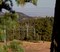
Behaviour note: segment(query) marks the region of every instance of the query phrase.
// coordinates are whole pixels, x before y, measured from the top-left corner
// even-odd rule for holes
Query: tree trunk
[[[60,16],[60,0],[56,0],[55,12],[54,17],[54,21],[53,28],[52,35],[51,39],[52,37],[51,46],[51,51],[49,52],[60,52],[60,23],[59,25],[60,21],[60,18],[59,20]]]

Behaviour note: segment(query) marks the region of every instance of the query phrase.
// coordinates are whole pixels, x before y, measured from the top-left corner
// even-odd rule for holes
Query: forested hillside
[[[5,41],[5,40],[10,41],[14,39],[18,39],[18,40],[27,40],[27,41],[40,41],[40,40],[43,40],[43,41],[50,41],[51,40],[51,34],[52,34],[52,26],[53,26],[53,22],[54,22],[54,17],[44,17],[44,18],[43,17],[29,17],[29,16],[26,16],[24,15],[24,18],[23,15],[21,17],[20,14],[17,13],[17,14],[10,14],[10,13],[5,13],[5,15],[4,16],[0,16],[0,41]],[[17,14],[19,14],[17,15]]]

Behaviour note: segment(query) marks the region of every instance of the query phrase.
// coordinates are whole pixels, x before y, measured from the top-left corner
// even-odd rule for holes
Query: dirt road
[[[37,43],[29,42],[23,42],[23,46],[25,50],[25,52],[50,52],[50,42],[44,42],[44,43],[41,41]]]

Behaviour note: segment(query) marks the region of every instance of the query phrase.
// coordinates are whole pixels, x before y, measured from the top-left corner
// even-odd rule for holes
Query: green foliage
[[[30,2],[35,5],[37,5],[37,1],[39,0],[15,0],[19,6],[19,4],[24,5],[25,5],[26,2]]]
[[[19,5],[23,5],[27,2],[30,2],[34,4],[35,5],[37,5],[37,1],[39,0],[15,0],[18,5],[21,4]],[[0,4],[2,4],[2,0],[0,0]]]
[[[17,21],[19,17],[18,16],[15,12],[15,14],[5,13],[6,14],[2,17],[0,17],[0,40],[3,41],[5,39],[8,39],[10,34],[11,36],[13,33],[12,34],[8,32],[12,30],[12,29],[15,30],[19,27],[19,25],[18,21]],[[8,33],[9,33],[9,34],[8,35]],[[7,37],[8,38],[6,38],[6,37]]]
[[[12,51],[15,52],[24,52],[24,49],[22,48],[21,43],[15,40],[13,40],[10,44],[9,46]]]
[[[53,27],[53,20],[55,19],[53,17],[45,17],[45,18],[29,19],[22,22],[22,23],[20,23],[20,24],[22,27],[25,27],[25,23],[27,23],[28,22],[29,27],[28,26],[29,30],[28,30],[28,38],[27,38],[27,34],[26,31],[25,32],[23,31],[23,32],[20,31],[21,32],[21,35],[23,37],[25,36],[25,38],[23,40],[30,40],[30,41],[37,40],[38,41],[38,40],[50,41],[51,40],[52,28]],[[34,28],[35,28],[35,34],[34,34]],[[23,34],[23,33],[26,33],[26,35]],[[24,24],[23,26],[22,24]],[[24,23],[23,23],[24,22]]]
[[[7,46],[5,45],[0,45],[0,52],[8,52]]]
[[[8,44],[2,43],[0,43],[0,52],[9,52],[11,50],[13,52],[24,52],[24,50],[22,46],[22,43],[20,41],[14,40]]]
[[[3,30],[1,28],[0,30],[0,41],[4,41],[5,38],[6,40],[6,36]]]
[[[21,40],[34,41],[44,40],[45,41],[50,41],[51,39],[52,30],[54,19],[53,17],[48,17],[42,18],[44,17],[33,18],[29,18],[24,20],[19,21],[19,19],[20,19],[18,15],[16,14],[4,13],[6,14],[2,17],[0,17],[0,41],[4,41],[5,40],[9,41],[14,39]],[[23,19],[23,17],[21,18]]]

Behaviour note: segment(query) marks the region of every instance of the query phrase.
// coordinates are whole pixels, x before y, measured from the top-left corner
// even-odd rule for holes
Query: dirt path
[[[38,43],[27,42],[23,42],[23,46],[25,50],[25,52],[50,52],[50,42],[45,42],[43,43],[42,41]]]

